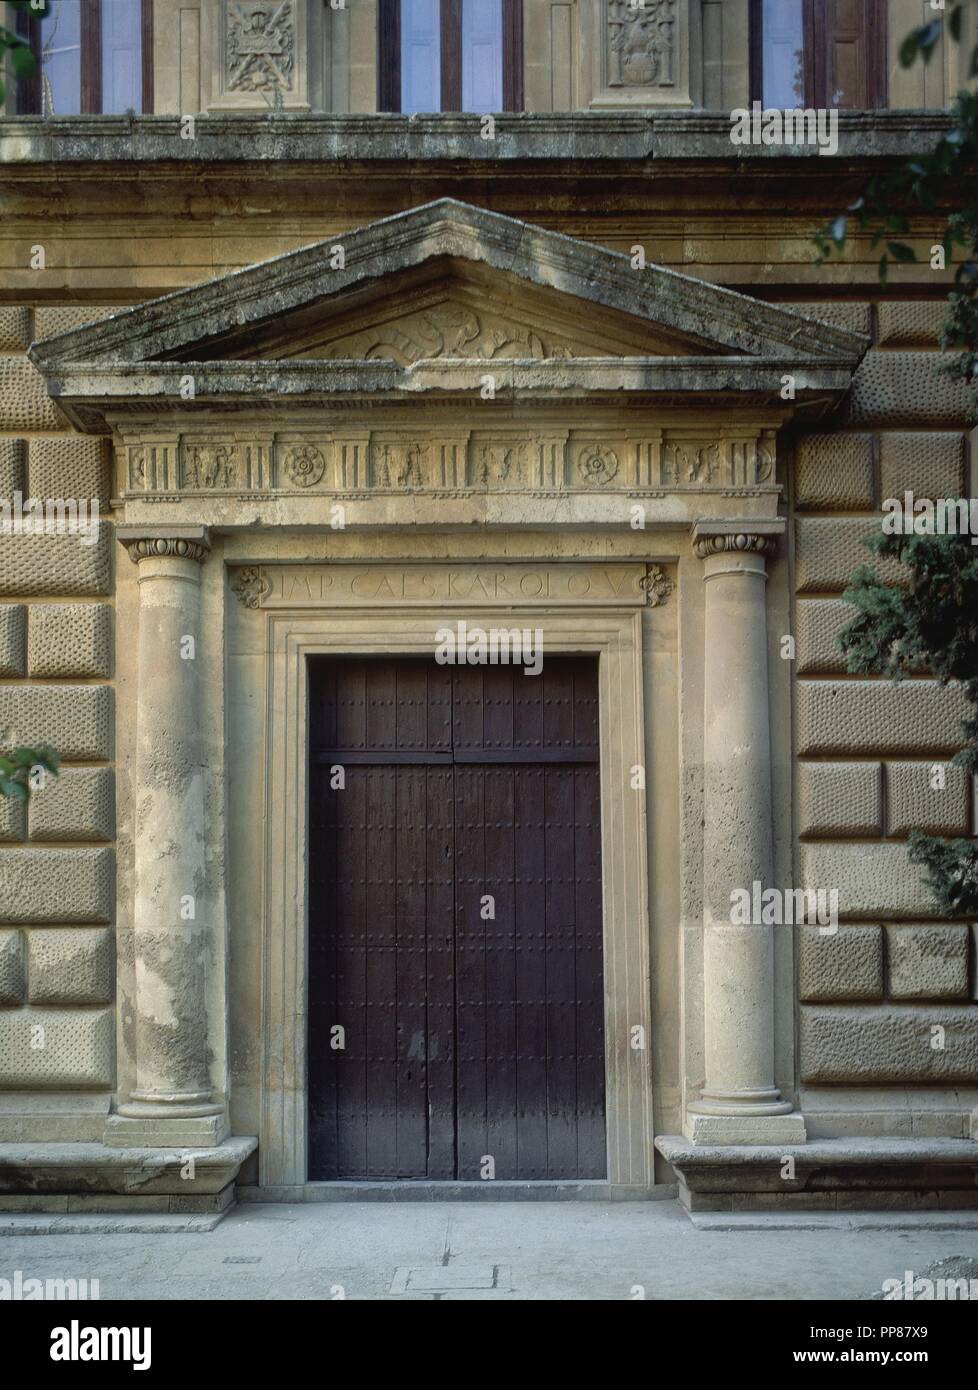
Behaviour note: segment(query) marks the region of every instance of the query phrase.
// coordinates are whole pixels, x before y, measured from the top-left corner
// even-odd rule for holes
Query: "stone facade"
[[[156,0],[155,116],[1,120],[0,493],[98,502],[99,534],[0,537],[0,723],[6,739],[53,743],[65,768],[24,807],[0,801],[0,1206],[57,1204],[83,1191],[219,1214],[239,1182],[298,1197],[305,1186],[305,716],[296,695],[304,652],[425,652],[432,618],[524,614],[543,626],[553,650],[599,652],[605,719],[601,751],[610,1183],[634,1191],[674,1180],[694,1206],[797,1204],[846,1187],[850,1159],[867,1202],[891,1200],[885,1145],[900,1140],[907,1203],[961,1204],[978,1099],[978,973],[972,924],[942,921],[904,848],[910,830],[972,835],[975,789],[949,762],[960,740],[961,694],[922,676],[898,685],[848,677],[834,639],[848,617],[841,597],[888,496],[975,493],[969,396],[941,374],[937,335],[948,278],[914,265],[880,288],[872,249],[856,240],[843,260],[816,268],[810,238],[876,160],[913,152],[937,130],[957,77],[954,52],[915,72],[892,71],[889,112],[842,115],[837,159],[730,145],[728,111],[748,99],[747,0],[657,0],[640,10],[595,0],[524,0],[526,114],[499,117],[488,146],[477,117],[376,115],[377,19],[373,0],[275,7]],[[839,930],[730,925],[730,890],[755,883],[839,891]],[[807,1155],[789,1192],[763,1145]],[[890,37],[914,23],[920,4],[898,0]],[[201,1154],[197,1179],[179,1176],[184,1150]],[[953,1200],[932,1176],[945,1154]],[[909,236],[926,247],[935,227],[921,219]],[[636,1057],[628,1028],[649,1037]],[[623,775],[644,768],[639,794]]]

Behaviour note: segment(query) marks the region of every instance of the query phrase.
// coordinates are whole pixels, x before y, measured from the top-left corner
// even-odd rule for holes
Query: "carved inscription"
[[[424,566],[272,566],[242,571],[232,582],[232,588],[252,608],[303,608],[324,606],[365,607],[395,604],[411,607],[451,604],[464,607],[518,604],[644,606],[648,600],[645,564],[485,566],[464,564]]]

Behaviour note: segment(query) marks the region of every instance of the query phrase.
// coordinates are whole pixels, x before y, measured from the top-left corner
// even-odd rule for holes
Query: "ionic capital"
[[[784,531],[784,523],[778,520],[768,521],[737,521],[728,522],[697,522],[693,529],[694,550],[699,558],[705,560],[712,556],[727,554],[752,554],[771,559],[776,554],[778,538]]]
[[[210,552],[210,534],[208,528],[188,526],[150,529],[134,526],[119,526],[117,530],[118,541],[124,546],[133,562],[138,565],[144,559],[169,557],[189,560],[203,565]]]

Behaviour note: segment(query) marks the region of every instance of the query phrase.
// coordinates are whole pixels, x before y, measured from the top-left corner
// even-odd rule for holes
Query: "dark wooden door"
[[[310,663],[309,1168],[310,1179],[596,1179],[606,1175],[597,662],[589,658],[547,658],[540,676],[525,676],[519,667],[441,667],[432,660],[314,660]]]

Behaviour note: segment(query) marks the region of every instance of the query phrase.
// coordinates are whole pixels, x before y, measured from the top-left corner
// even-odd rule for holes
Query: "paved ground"
[[[102,1299],[352,1299],[625,1300],[644,1296],[649,1299],[850,1299],[872,1296],[886,1278],[902,1278],[906,1269],[921,1273],[937,1260],[978,1255],[978,1229],[932,1230],[895,1225],[872,1230],[808,1229],[715,1230],[696,1228],[671,1200],[651,1202],[385,1203],[238,1206],[214,1231],[206,1234],[24,1235],[11,1232],[0,1237],[0,1278],[11,1279],[18,1268],[24,1278],[99,1278]]]

